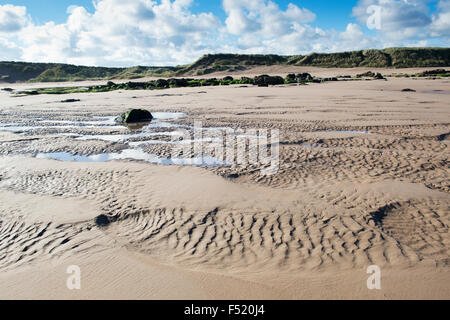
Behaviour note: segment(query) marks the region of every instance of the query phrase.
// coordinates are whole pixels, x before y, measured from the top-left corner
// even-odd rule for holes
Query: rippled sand
[[[201,299],[242,298],[257,299],[360,298],[367,299],[418,298],[450,299],[449,240],[449,159],[450,111],[449,80],[390,79],[386,81],[363,81],[263,88],[251,87],[216,87],[171,89],[163,91],[123,91],[107,93],[16,97],[0,90],[0,298],[112,298]],[[191,130],[196,119],[208,128],[275,129],[280,130],[280,168],[276,175],[263,176],[257,166],[228,166],[169,162],[172,136],[181,129]],[[143,107],[153,112],[162,112],[150,126],[132,131],[113,122],[114,116],[132,107]],[[82,291],[71,291],[66,288],[66,267],[74,264],[80,266],[82,273]],[[368,291],[366,268],[376,264],[382,269],[382,290]],[[111,223],[101,227],[94,222],[99,215],[107,216]],[[82,101],[68,104],[59,101],[73,97]],[[417,92],[400,92],[410,87]]]

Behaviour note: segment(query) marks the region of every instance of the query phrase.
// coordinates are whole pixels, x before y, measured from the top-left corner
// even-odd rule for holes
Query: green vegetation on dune
[[[286,57],[275,55],[251,55],[229,54],[209,54],[202,57],[192,64],[181,68],[177,71],[177,75],[200,75],[209,74],[215,72],[226,71],[231,72],[244,70],[249,67],[253,66],[270,65],[279,65],[287,63],[288,58]]]
[[[390,66],[397,68],[418,67],[446,67],[450,66],[450,48],[388,48],[381,51],[388,54],[391,60]]]
[[[22,81],[46,82],[55,81],[74,81],[90,79],[104,79],[114,75],[125,69],[121,68],[91,67],[81,66],[77,66],[65,64],[47,63],[6,62],[0,62],[0,75],[3,79],[4,82],[10,82],[10,83]]]
[[[411,67],[445,67],[450,66],[450,48],[390,48],[381,50],[366,50],[336,53],[314,53],[307,55],[286,56],[272,55],[209,54],[204,56],[195,62],[189,65],[173,67],[153,67],[139,66],[128,68],[89,67],[64,64],[48,63],[0,62],[0,82],[10,83],[27,81],[38,82],[96,80],[123,79],[135,79],[145,77],[161,77],[165,78],[188,75],[203,75],[218,72],[233,72],[244,71],[253,66],[287,65],[302,66],[332,67],[339,68],[364,67],[402,68]]]

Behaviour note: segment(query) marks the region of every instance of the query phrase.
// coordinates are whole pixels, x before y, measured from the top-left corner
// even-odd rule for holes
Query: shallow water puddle
[[[437,90],[433,90],[431,91],[423,91],[423,93],[439,94],[450,94],[450,91]]]
[[[193,127],[170,122],[170,120],[175,120],[183,118],[186,114],[178,112],[153,112],[154,119],[151,122],[126,125],[117,125],[115,116],[94,116],[92,120],[36,120],[39,125],[27,126],[16,123],[4,124],[0,124],[0,130],[15,132],[24,134],[34,130],[45,129],[78,129],[93,128],[117,130],[127,130],[127,133],[120,134],[112,132],[109,134],[90,134],[59,132],[55,135],[71,137],[78,141],[97,140],[112,142],[123,143],[131,147],[116,153],[106,153],[90,155],[79,155],[66,152],[38,153],[34,157],[41,159],[50,159],[67,162],[104,162],[116,160],[138,160],[156,164],[171,165],[206,166],[212,167],[219,166],[227,166],[228,164],[223,161],[213,157],[189,158],[162,158],[155,154],[147,153],[138,147],[145,145],[158,144],[185,144],[199,142],[216,142],[215,138],[193,139],[186,139],[178,141],[167,141],[167,137],[184,136],[185,132],[178,129],[193,129]],[[158,140],[158,137],[166,138],[166,140]]]
[[[74,155],[67,152],[45,153],[39,153],[34,157],[41,159],[50,159],[68,162],[106,162],[116,160],[139,160],[155,164],[170,165],[204,166],[212,167],[221,166],[232,166],[223,161],[213,157],[191,158],[161,158],[156,155],[147,153],[140,149],[126,149],[119,153],[107,153],[87,156],[79,155]]]

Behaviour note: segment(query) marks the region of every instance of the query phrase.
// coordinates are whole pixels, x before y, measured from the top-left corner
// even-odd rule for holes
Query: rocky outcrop
[[[261,76],[256,76],[254,79],[254,84],[259,86],[278,85],[284,84],[285,82],[283,78],[279,76],[259,75]]]
[[[147,122],[152,120],[153,118],[152,114],[149,111],[140,109],[133,109],[123,114],[117,118],[117,121],[121,123],[130,123]]]

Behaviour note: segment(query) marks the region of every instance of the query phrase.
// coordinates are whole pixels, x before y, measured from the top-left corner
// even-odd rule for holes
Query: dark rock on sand
[[[360,74],[357,75],[358,78],[364,77],[368,77],[372,78],[376,76],[376,74],[370,71]]]
[[[108,226],[111,222],[109,217],[103,214],[98,216],[95,219],[95,224],[100,227],[104,227]]]
[[[140,109],[133,109],[123,114],[119,117],[117,119],[118,122],[123,123],[129,123],[146,122],[151,121],[153,118],[152,114],[149,111]]]
[[[296,80],[296,75],[294,74],[289,74],[286,76],[286,80],[292,80],[290,81],[295,80]]]
[[[278,85],[284,84],[285,82],[283,78],[279,76],[259,75],[261,76],[256,76],[254,79],[254,84],[259,86]]]
[[[408,88],[404,88],[406,89],[402,89],[402,92],[416,92],[416,90]]]
[[[169,82],[166,80],[162,79],[158,79],[155,83],[155,86],[158,88],[169,88]]]
[[[326,81],[338,81],[338,78],[334,77],[326,77],[328,78],[324,78],[321,80]]]
[[[64,99],[66,100],[61,100],[61,103],[70,103],[82,101],[79,99]]]
[[[174,87],[187,87],[188,85],[188,79],[183,79],[185,78],[180,79],[176,78],[172,78],[167,80],[169,86]]]

